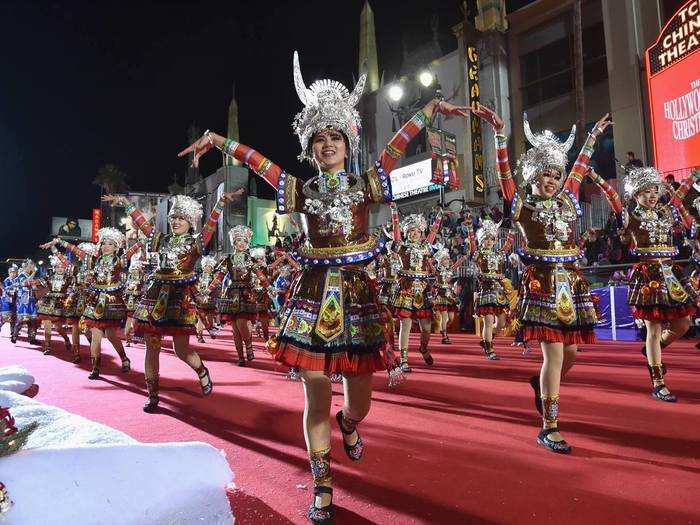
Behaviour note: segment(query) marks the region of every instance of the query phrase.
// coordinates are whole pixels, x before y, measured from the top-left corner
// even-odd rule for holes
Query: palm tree
[[[117,166],[113,164],[106,164],[98,169],[97,177],[93,180],[93,184],[100,186],[102,194],[115,194],[127,192],[130,188],[126,181],[127,175]],[[114,206],[110,206],[111,225],[116,227],[116,210]]]

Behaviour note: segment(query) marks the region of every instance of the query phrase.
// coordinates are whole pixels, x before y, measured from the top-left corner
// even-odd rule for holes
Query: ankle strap
[[[333,494],[333,488],[331,487],[320,485],[315,485],[313,491],[314,495],[323,494]]]
[[[558,427],[552,427],[554,428],[542,429],[542,431],[540,433],[541,436],[548,436],[553,433],[558,432],[559,432]]]

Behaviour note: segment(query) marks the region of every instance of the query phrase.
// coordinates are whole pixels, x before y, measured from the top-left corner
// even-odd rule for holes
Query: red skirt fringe
[[[257,313],[241,312],[242,313],[230,314],[221,314],[221,320],[224,321],[232,322],[238,319],[246,319],[251,321],[255,321],[259,315]]]
[[[337,373],[345,375],[359,375],[370,374],[378,370],[382,370],[386,368],[379,351],[362,354],[353,354],[350,358],[346,352],[341,352],[325,354],[320,352],[313,352],[296,346],[288,342],[281,342],[276,350],[268,349],[275,360],[290,367],[296,367],[307,370],[320,371],[330,374]]]
[[[433,317],[432,310],[428,309],[414,310],[410,310],[402,308],[393,308],[393,316],[401,318],[424,319]]]
[[[137,335],[145,334],[166,335],[170,336],[177,335],[194,335],[196,332],[195,327],[187,325],[183,326],[158,326],[136,321],[135,324],[134,330]]]
[[[499,307],[488,306],[483,307],[477,307],[475,310],[475,315],[479,316],[492,315],[500,315],[505,313],[509,309],[505,306]]]
[[[593,328],[571,331],[564,331],[541,326],[524,326],[523,339],[527,341],[535,340],[540,342],[549,343],[562,343],[566,345],[579,344],[591,344],[597,341]]]
[[[84,322],[87,327],[92,328],[104,329],[111,328],[119,328],[123,325],[121,320],[107,320],[99,321],[87,318],[84,318]]]
[[[38,321],[48,321],[65,323],[66,322],[66,318],[61,316],[55,316],[40,314],[36,317]]]
[[[671,321],[695,314],[696,308],[693,304],[690,304],[679,307],[657,307],[643,308],[632,307],[632,313],[634,318],[660,322]]]

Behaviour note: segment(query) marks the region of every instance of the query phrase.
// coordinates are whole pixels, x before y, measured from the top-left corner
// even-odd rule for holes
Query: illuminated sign
[[[98,230],[100,229],[101,219],[101,209],[96,208],[92,210],[92,242],[98,242]]]
[[[481,119],[471,112],[469,117],[472,155],[473,189],[475,198],[484,198],[485,186],[483,147],[481,132]],[[480,101],[479,74],[479,57],[475,46],[469,45],[467,48],[467,77],[468,101],[470,106],[478,106]]]
[[[436,184],[432,182],[432,158],[427,159],[402,167],[393,169],[390,175],[394,200],[397,200],[422,194],[439,189],[440,185]]]
[[[654,148],[655,164],[658,169],[663,172],[682,170],[700,165],[700,52],[700,0],[691,0],[679,9],[669,20],[662,30],[657,39],[646,51],[645,55]]]

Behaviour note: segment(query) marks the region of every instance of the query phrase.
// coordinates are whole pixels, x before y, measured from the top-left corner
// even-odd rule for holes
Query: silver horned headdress
[[[409,230],[415,229],[419,229],[422,234],[426,230],[428,226],[426,218],[420,214],[412,214],[405,217],[401,220],[401,230],[405,236]]]
[[[532,133],[526,114],[523,114],[524,132],[527,140],[533,147],[519,157],[516,170],[520,171],[526,184],[534,183],[534,178],[545,171],[551,169],[557,170],[562,174],[562,178],[566,176],[566,167],[568,160],[568,153],[574,142],[577,125],[573,125],[569,136],[563,144],[552,131],[546,130],[540,133]]]
[[[210,266],[211,268],[215,268],[217,264],[217,260],[215,256],[212,256],[208,255],[210,256],[205,256],[201,258],[201,263],[202,269],[207,266]]]
[[[643,167],[631,169],[624,178],[624,198],[628,200],[633,198],[640,192],[651,187],[657,187],[659,194],[663,194],[667,189],[658,170],[652,167]]]
[[[101,244],[104,240],[109,240],[115,243],[118,249],[119,248],[123,247],[125,242],[125,238],[124,234],[115,228],[111,227],[106,227],[98,230],[97,234],[98,236],[98,244]]]
[[[243,239],[246,243],[250,243],[250,241],[253,235],[253,231],[249,227],[242,225],[237,225],[229,230],[229,238],[232,245],[234,244],[237,239]]]
[[[203,214],[202,205],[198,201],[191,197],[183,195],[176,195],[168,214],[168,218],[175,216],[185,218],[193,230],[197,229],[198,226]]]
[[[333,80],[325,79],[316,81],[307,88],[304,82],[300,67],[298,54],[295,50],[293,58],[293,73],[295,87],[300,100],[305,108],[295,116],[292,126],[295,133],[298,137],[301,145],[300,161],[306,160],[313,161],[308,151],[309,141],[314,134],[324,129],[331,128],[341,132],[345,135],[349,143],[349,156],[354,158],[357,154],[360,140],[359,134],[361,123],[359,113],[355,108],[363,92],[366,79],[366,74],[361,75],[352,93],[341,83]]]
[[[254,259],[265,258],[266,256],[266,252],[265,248],[261,246],[256,246],[258,247],[254,247],[249,250],[250,256]]]
[[[488,236],[492,237],[494,240],[497,239],[499,226],[500,225],[489,219],[486,219],[481,222],[481,226],[479,228],[476,233],[477,240],[480,244],[484,238]]]
[[[9,272],[18,272],[19,270],[19,266],[18,268],[17,264],[13,263],[13,264],[9,266],[8,271]]]

